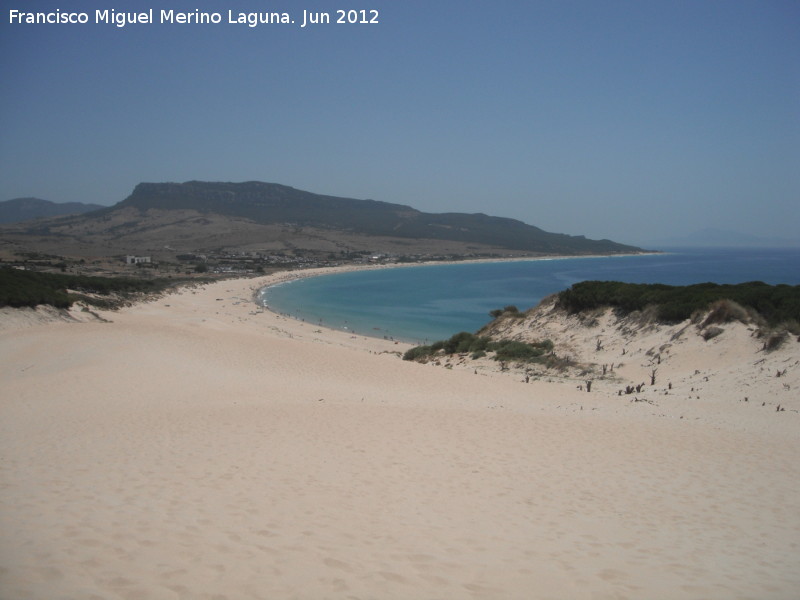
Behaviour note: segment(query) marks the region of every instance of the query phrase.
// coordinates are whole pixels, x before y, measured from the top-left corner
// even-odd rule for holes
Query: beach
[[[784,411],[739,397],[758,393],[703,383],[702,399],[638,404],[599,383],[590,394],[570,383],[540,380],[523,383],[516,374],[418,364],[399,359],[409,345],[327,329],[261,309],[252,301],[255,290],[293,274],[192,286],[94,318],[77,312],[83,322],[58,321],[12,310],[0,314],[0,373],[2,377],[0,599],[136,599],[391,598],[574,599],[795,598],[800,585],[800,403],[795,399],[798,365],[788,362]],[[710,358],[689,344],[674,368],[689,369]],[[702,366],[703,379],[726,374],[725,356]]]

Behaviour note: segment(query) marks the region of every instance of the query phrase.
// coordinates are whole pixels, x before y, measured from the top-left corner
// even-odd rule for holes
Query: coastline
[[[583,255],[559,255],[497,258],[483,259],[469,259],[461,261],[432,261],[413,263],[368,264],[358,265],[352,264],[333,267],[321,267],[308,269],[285,271],[274,273],[275,280],[260,288],[254,292],[253,299],[256,304],[284,317],[296,319],[302,322],[302,319],[272,307],[262,302],[258,296],[261,290],[291,282],[318,276],[332,275],[364,271],[377,271],[386,269],[445,266],[453,266],[471,264],[484,264],[518,262],[533,262],[574,259],[627,257],[657,254],[663,254],[663,252],[641,252],[633,254]],[[421,339],[413,342],[398,337],[399,341],[413,345],[421,343]],[[337,331],[348,331],[320,323],[320,326],[325,326]],[[367,337],[381,337],[377,334],[367,333]]]
[[[404,344],[322,328],[255,307],[251,297],[275,275],[190,287],[101,316],[109,321],[15,324],[10,316],[0,332],[0,375],[4,383],[0,436],[3,534],[0,544],[0,596],[18,598],[73,597],[169,598],[214,596],[234,598],[409,597],[476,598],[786,598],[800,587],[800,442],[795,413],[768,411],[735,398],[727,388],[708,388],[701,399],[677,398],[675,405],[632,403],[601,387],[590,395],[570,385],[540,381],[525,384],[507,375],[438,368],[399,360]]]

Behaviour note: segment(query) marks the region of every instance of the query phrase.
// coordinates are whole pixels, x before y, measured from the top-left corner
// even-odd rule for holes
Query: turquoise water
[[[794,249],[684,249],[657,255],[555,259],[509,262],[432,265],[361,271],[312,277],[268,288],[261,292],[262,299],[271,309],[307,321],[364,335],[392,338],[417,343],[447,338],[458,331],[475,331],[490,320],[489,311],[513,304],[521,310],[534,306],[544,297],[584,280],[616,280],[635,283],[662,283],[680,285],[705,282],[738,283],[757,280],[772,283],[800,284],[800,248]]]

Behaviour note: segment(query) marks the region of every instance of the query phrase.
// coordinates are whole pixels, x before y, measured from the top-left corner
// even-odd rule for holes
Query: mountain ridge
[[[312,193],[281,184],[252,181],[240,183],[191,181],[183,183],[140,183],[126,199],[103,212],[111,212],[123,208],[173,210],[191,210],[247,219],[265,225],[288,224],[326,229],[337,229],[369,236],[385,236],[409,239],[435,239],[466,243],[476,243],[529,252],[578,254],[636,252],[642,249],[608,240],[590,240],[584,237],[550,232],[514,219],[490,216],[483,213],[425,213],[410,206],[368,199],[362,200]]]
[[[0,230],[2,256],[10,260],[35,253],[80,258],[118,258],[129,254],[151,256],[153,260],[174,263],[189,254],[283,256],[321,260],[379,254],[416,260],[426,257],[477,257],[607,255],[645,252],[640,248],[611,241],[548,232],[518,220],[479,213],[425,213],[408,205],[372,200],[362,200],[312,193],[281,184],[252,181],[239,183],[191,181],[182,183],[139,183],[126,198],[114,205],[78,215],[56,217],[4,226]]]
[[[0,224],[10,224],[23,222],[35,219],[85,213],[100,209],[107,208],[100,205],[74,202],[59,203],[33,197],[22,197],[0,202]]]

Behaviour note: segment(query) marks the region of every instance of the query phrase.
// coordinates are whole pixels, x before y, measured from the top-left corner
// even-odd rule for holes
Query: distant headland
[[[7,262],[22,260],[71,265],[97,261],[105,267],[132,263],[138,268],[184,272],[188,269],[207,271],[218,269],[263,272],[264,268],[312,266],[372,261],[393,262],[548,256],[614,255],[645,252],[641,248],[608,240],[549,232],[518,220],[479,213],[426,213],[407,205],[318,194],[279,184],[254,181],[239,183],[190,181],[183,183],[139,183],[127,198],[107,208],[75,204],[71,211],[77,214],[52,218],[53,203],[39,203],[41,213],[13,211],[20,199],[0,203],[0,214],[9,213],[0,229],[0,259]]]

